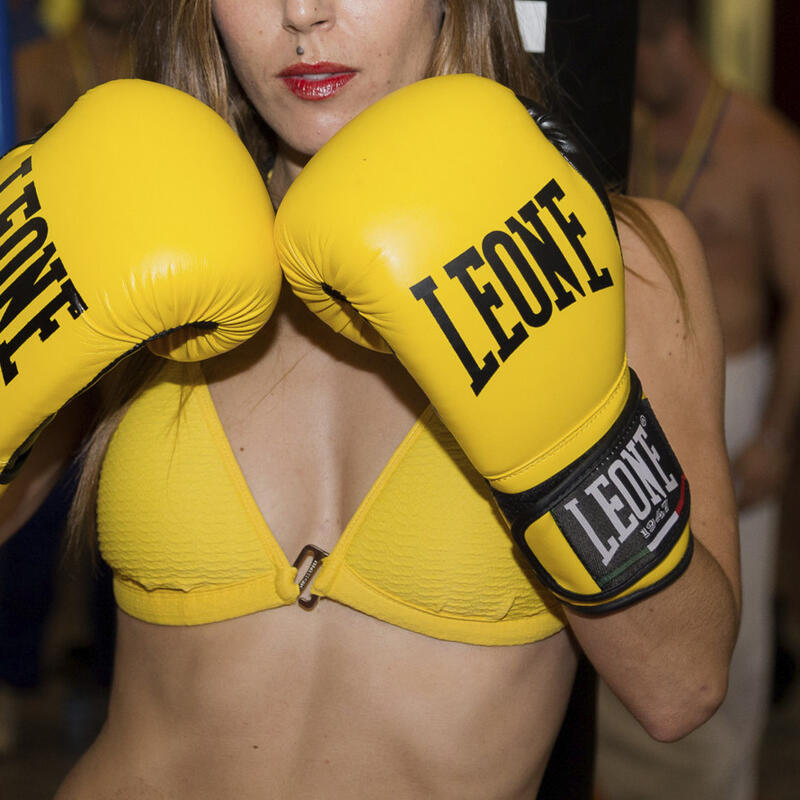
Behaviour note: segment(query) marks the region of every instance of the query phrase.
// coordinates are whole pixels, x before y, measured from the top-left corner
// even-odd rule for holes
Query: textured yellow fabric
[[[158,380],[134,402],[112,438],[101,473],[97,509],[100,552],[114,570],[116,598],[122,610],[136,617],[163,624],[196,624],[229,618],[294,601],[298,593],[294,582],[295,572],[272,537],[246,485],[217,418],[200,371],[168,363]]]
[[[103,467],[98,502],[98,525],[102,555],[114,570],[116,600],[128,614],[154,623],[188,625],[216,621],[292,603],[297,597],[296,572],[268,529],[247,486],[227,440],[198,366],[168,364],[159,378],[133,404],[114,435]],[[541,587],[518,554],[485,485],[436,416],[429,409],[415,424],[367,494],[314,579],[311,591],[396,625],[433,637],[476,644],[516,644],[539,640],[564,627],[559,607]]]

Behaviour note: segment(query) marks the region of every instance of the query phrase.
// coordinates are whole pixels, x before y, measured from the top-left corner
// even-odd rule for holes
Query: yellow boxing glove
[[[553,123],[496,83],[470,74],[428,79],[399,90],[371,106],[340,131],[310,160],[285,197],[276,218],[276,241],[281,266],[294,291],[329,325],[365,345],[375,330],[415,378],[479,472],[487,478],[514,537],[544,583],[566,604],[592,613],[626,605],[674,580],[688,565],[692,553],[687,482],[625,357],[623,264],[610,206],[598,180],[575,169],[586,160]]]
[[[251,337],[267,320],[277,299],[281,278],[272,238],[273,212],[260,174],[240,140],[222,118],[198,100],[173,88],[138,80],[118,80],[97,87],[80,98],[60,121],[33,143],[17,147],[0,161],[0,485],[9,483],[42,428],[63,405],[121,359],[146,343],[157,354],[180,360],[199,360],[224,352]]]

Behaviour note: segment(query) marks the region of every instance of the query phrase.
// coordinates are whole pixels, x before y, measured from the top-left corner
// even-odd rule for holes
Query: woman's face
[[[213,0],[213,14],[238,79],[257,110],[286,146],[304,156],[312,155],[340,128],[368,105],[394,90],[425,76],[441,22],[442,0]]]

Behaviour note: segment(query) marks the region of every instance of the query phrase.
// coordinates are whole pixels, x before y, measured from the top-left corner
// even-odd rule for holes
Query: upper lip
[[[331,73],[342,73],[355,72],[355,68],[332,62],[322,61],[313,64],[309,63],[300,62],[289,66],[279,73],[277,77],[293,77],[310,74]]]

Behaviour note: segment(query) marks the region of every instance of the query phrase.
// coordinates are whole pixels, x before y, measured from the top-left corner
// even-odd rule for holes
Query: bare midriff
[[[57,800],[116,798],[180,800],[308,797],[331,798],[528,798],[534,794],[562,716],[573,673],[573,653],[564,632],[536,644],[507,647],[482,647],[435,640],[396,628],[329,601],[322,601],[312,613],[295,606],[263,612],[236,620],[191,628],[155,626],[120,615],[117,667],[108,720],[99,737],[62,787]]]
[[[393,626],[328,600],[322,600],[311,613],[294,604],[227,621],[191,627],[154,626],[120,613],[114,679],[107,722],[98,738],[63,784],[57,800],[118,798],[171,800],[297,798],[527,798],[534,794],[564,712],[575,669],[575,655],[565,632],[528,645],[487,647],[438,640]],[[369,352],[333,335],[287,296],[265,332],[233,353],[207,365],[206,374],[214,403],[250,490],[280,546],[291,559],[308,542],[330,551],[354,510],[427,402],[393,357]]]

